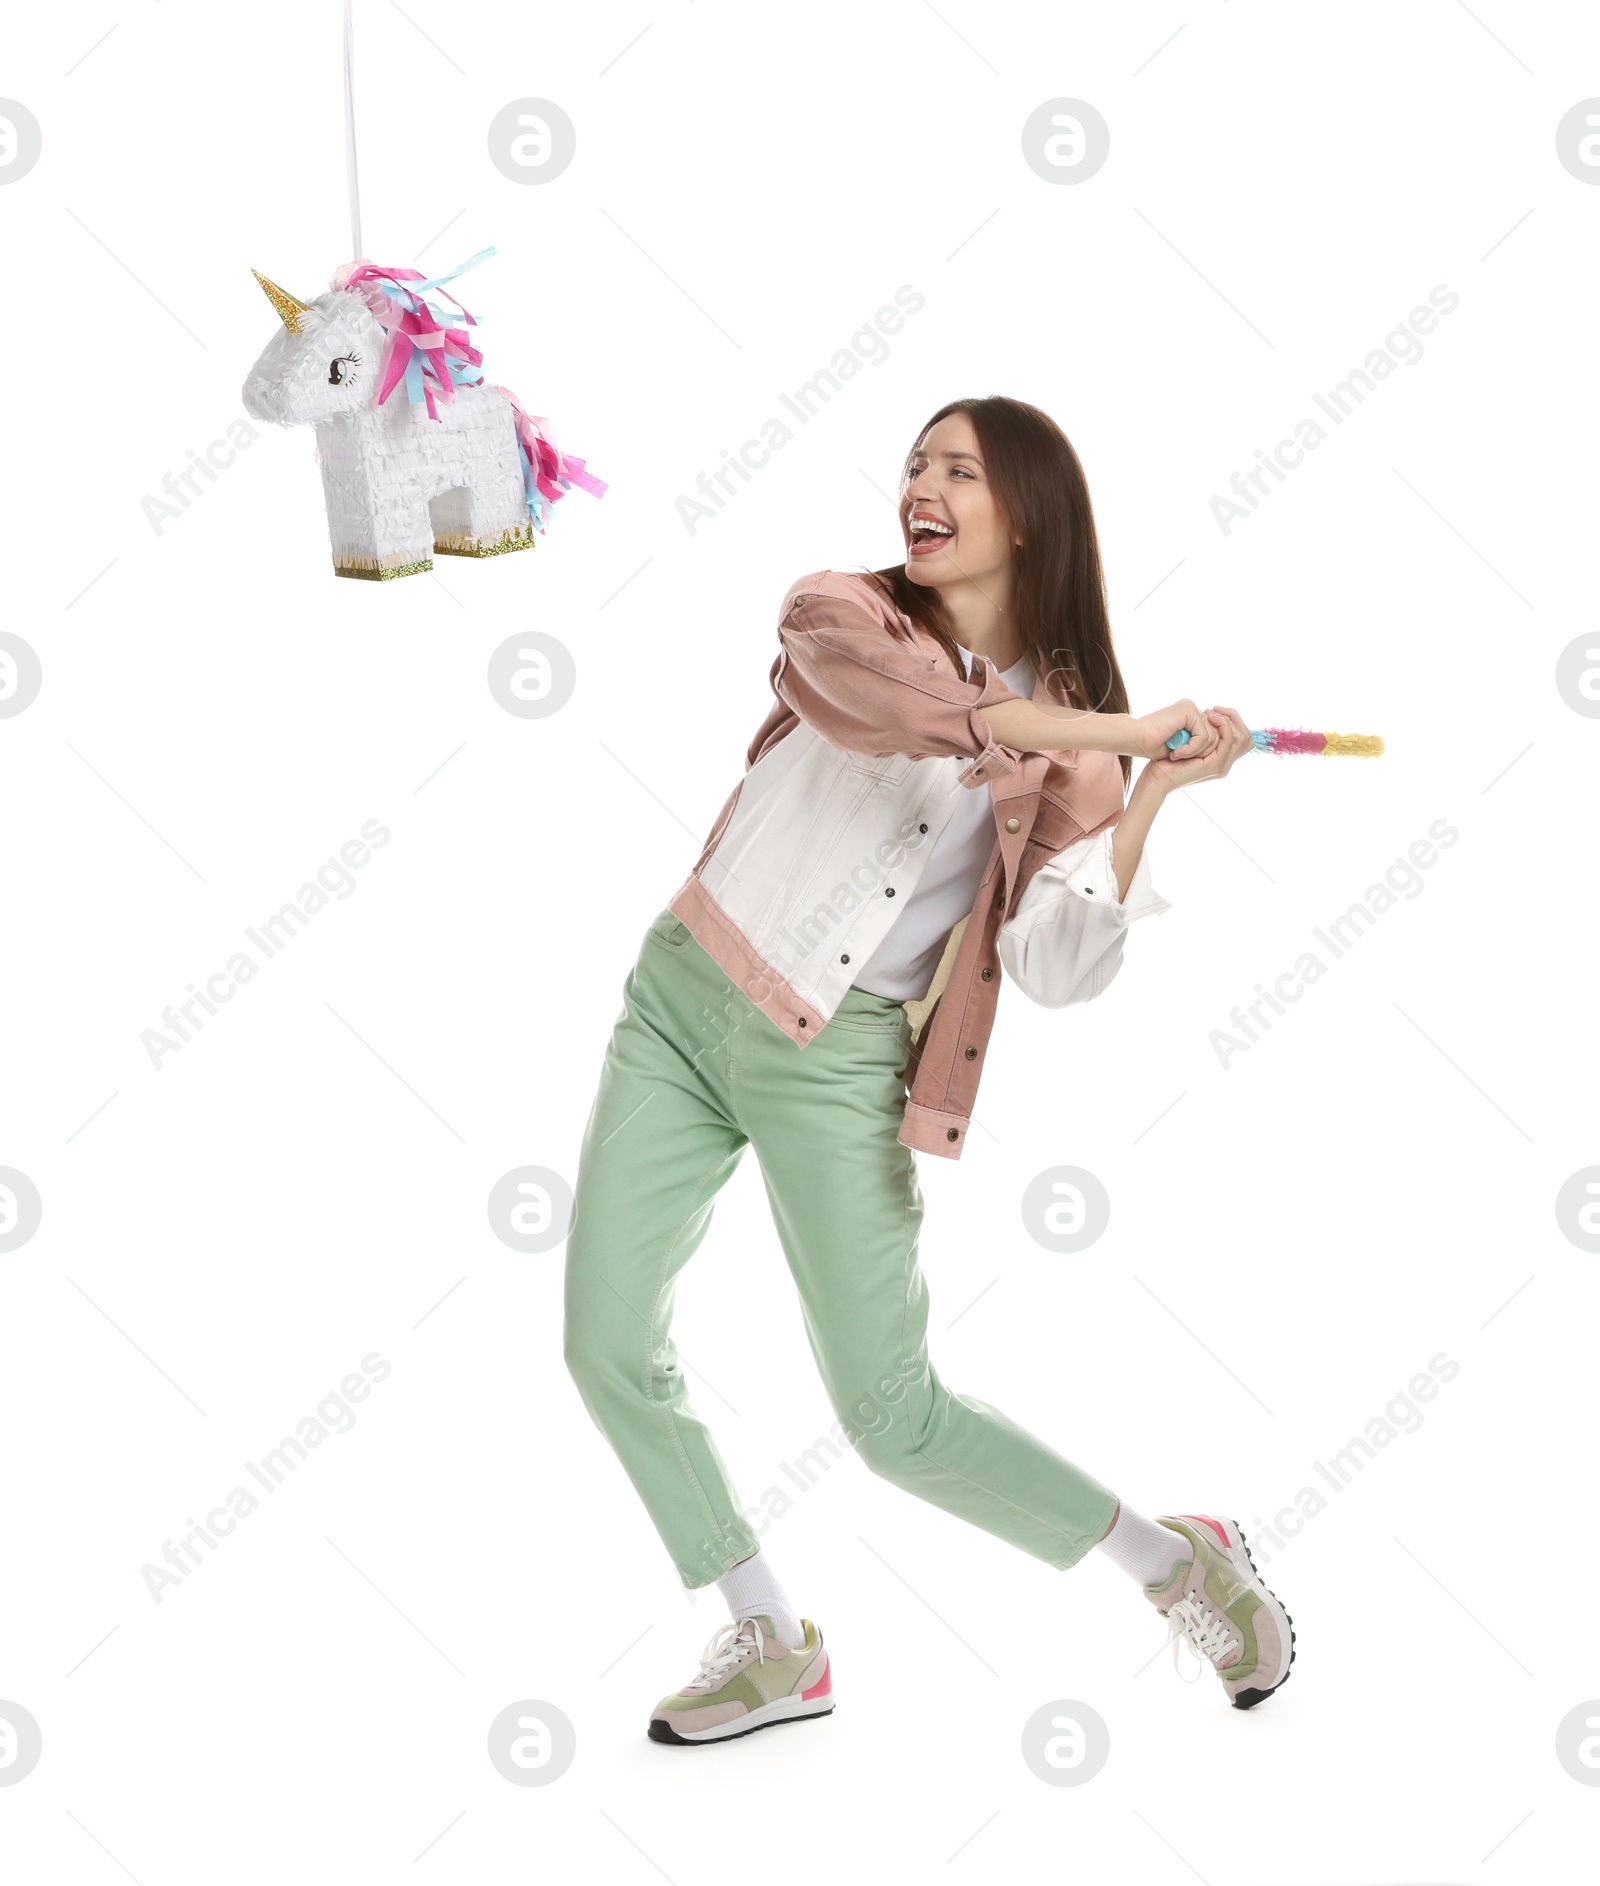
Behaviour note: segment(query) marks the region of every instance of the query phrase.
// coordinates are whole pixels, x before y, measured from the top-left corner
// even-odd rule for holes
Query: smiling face
[[[986,592],[1009,591],[1017,537],[996,498],[984,466],[975,430],[968,415],[957,411],[936,422],[912,450],[901,484],[900,513],[908,548],[906,574],[910,581],[945,592],[968,584]]]

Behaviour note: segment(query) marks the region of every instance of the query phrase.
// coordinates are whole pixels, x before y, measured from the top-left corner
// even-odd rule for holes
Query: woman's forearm
[[[1020,751],[1103,751],[1122,754],[1138,752],[1132,715],[1090,712],[1054,702],[1017,698],[982,709],[995,740]]]
[[[1113,830],[1112,856],[1119,902],[1124,900],[1143,853],[1143,847],[1156,814],[1164,800],[1168,789],[1157,774],[1146,766],[1136,780],[1126,808]]]

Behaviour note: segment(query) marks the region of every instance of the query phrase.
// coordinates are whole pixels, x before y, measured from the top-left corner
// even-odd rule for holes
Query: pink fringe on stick
[[[1264,730],[1267,736],[1267,749],[1276,753],[1318,755],[1323,752],[1328,739],[1324,733],[1280,728],[1269,728]]]

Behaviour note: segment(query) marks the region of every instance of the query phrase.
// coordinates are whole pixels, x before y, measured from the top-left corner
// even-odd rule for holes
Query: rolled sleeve
[[[1105,989],[1120,970],[1126,931],[1132,922],[1170,909],[1151,881],[1147,852],[1142,854],[1124,897],[1119,899],[1112,847],[1114,828],[1108,827],[1065,848],[1036,870],[1011,919],[1000,929],[997,946],[1004,970],[1034,1002],[1047,1007],[1063,1007],[1092,999]]]
[[[1034,881],[1048,873],[1057,874],[1070,892],[1109,914],[1121,926],[1145,916],[1163,913],[1171,904],[1155,890],[1150,871],[1148,849],[1143,849],[1124,898],[1118,897],[1113,847],[1115,827],[1107,827],[1064,851],[1041,868]]]
[[[957,777],[962,785],[980,786],[1015,769],[1022,752],[994,740],[983,710],[1005,701],[1023,698],[1006,686],[991,662],[982,661],[982,682],[963,680],[940,670],[927,655],[893,633],[884,617],[863,601],[835,591],[850,581],[828,574],[817,589],[798,585],[788,595],[778,628],[782,654],[773,674],[773,688],[794,713],[833,745],[875,758],[904,753],[914,758],[964,756],[971,762]]]

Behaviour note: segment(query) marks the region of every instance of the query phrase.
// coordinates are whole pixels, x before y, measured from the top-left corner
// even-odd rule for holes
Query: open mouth
[[[913,514],[909,521],[910,533],[910,555],[914,557],[936,553],[949,545],[956,534],[954,526],[932,514],[919,512]]]

